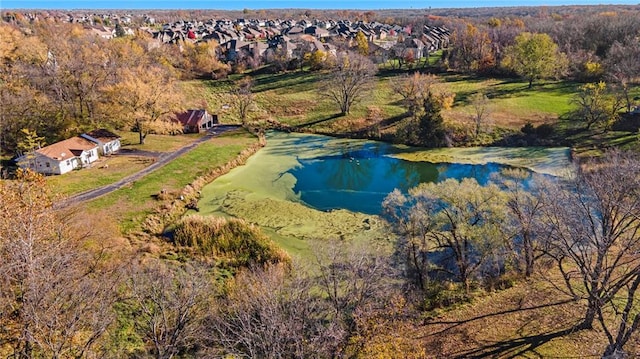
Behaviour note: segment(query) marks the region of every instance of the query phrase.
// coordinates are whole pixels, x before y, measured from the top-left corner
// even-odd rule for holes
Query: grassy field
[[[400,96],[394,93],[388,82],[404,72],[385,70],[380,73],[371,90],[352,110],[349,115],[340,117],[336,106],[320,93],[320,84],[325,78],[326,74],[316,72],[300,71],[276,74],[247,74],[253,78],[256,105],[250,115],[252,120],[273,119],[290,125],[308,127],[319,131],[346,132],[365,127],[377,121],[401,119],[406,110],[400,105]],[[469,100],[469,96],[479,91],[484,92],[490,100],[489,122],[493,126],[517,130],[529,121],[534,124],[547,123],[555,123],[559,117],[572,109],[570,102],[578,87],[576,83],[551,81],[535,83],[530,90],[526,81],[503,79],[470,77],[446,73],[438,75],[442,83],[438,85],[442,90],[456,94],[454,106],[443,113],[446,121],[458,127],[472,126],[471,119],[473,108]],[[216,81],[193,81],[184,83],[185,91],[189,93],[199,93],[213,108],[220,108],[225,104],[229,104],[229,91],[240,76],[235,75],[226,80]],[[228,110],[221,115],[222,121],[238,122],[232,110]]]
[[[163,189],[170,193],[176,193],[196,178],[208,170],[224,164],[235,157],[245,148],[257,140],[254,136],[244,131],[229,133],[201,144],[195,149],[154,172],[124,188],[85,204],[84,211],[95,217],[108,217],[114,222],[119,224],[119,228],[122,233],[127,233],[138,229],[145,216],[153,211],[157,203],[154,197]]]

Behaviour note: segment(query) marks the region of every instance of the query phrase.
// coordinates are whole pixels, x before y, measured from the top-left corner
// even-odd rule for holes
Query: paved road
[[[137,180],[162,167],[182,155],[192,150],[200,144],[209,140],[226,132],[241,127],[237,125],[217,125],[205,136],[188,145],[170,153],[164,153],[158,156],[156,161],[151,165],[115,183],[101,187],[68,197],[63,201],[56,204],[58,208],[91,200],[110,193],[127,185]]]

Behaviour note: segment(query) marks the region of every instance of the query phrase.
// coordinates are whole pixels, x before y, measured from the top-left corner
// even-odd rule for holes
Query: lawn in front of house
[[[98,161],[92,163],[90,167],[78,169],[62,175],[47,176],[46,180],[53,193],[64,196],[69,196],[111,184],[137,172],[150,165],[155,161],[153,158],[140,156],[128,156],[114,155],[106,157],[100,157]]]
[[[135,155],[125,155],[119,154],[110,156],[100,156],[98,160],[86,168],[80,168],[74,171],[61,175],[47,177],[47,182],[54,193],[66,197],[114,183],[145,168],[155,162],[155,158]],[[174,152],[180,148],[190,144],[206,134],[172,135],[160,135],[150,134],[146,137],[145,144],[141,145],[138,142],[138,132],[123,131],[119,133],[123,151],[132,150],[151,152]]]

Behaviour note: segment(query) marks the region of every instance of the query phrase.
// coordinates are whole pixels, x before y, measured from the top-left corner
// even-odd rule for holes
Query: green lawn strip
[[[117,133],[121,136],[121,144],[124,149],[147,151],[154,152],[172,152],[191,143],[205,135],[205,133],[196,134],[174,135],[163,135],[149,134],[145,139],[145,143],[141,145],[139,142],[139,134],[136,132],[125,131]]]
[[[53,193],[68,196],[114,183],[152,164],[155,160],[149,157],[131,156],[112,156],[110,157],[102,157],[89,168],[84,168],[59,176],[47,176],[46,180],[50,187]]]
[[[109,208],[118,208],[122,232],[127,233],[138,228],[140,224],[148,214],[152,213],[157,202],[153,197],[163,189],[169,192],[179,191],[185,186],[209,169],[222,165],[233,159],[245,148],[256,141],[255,137],[247,133],[240,135],[236,134],[213,139],[200,145],[195,149],[171,162],[152,173],[133,183],[112,193],[88,203],[88,207],[94,210],[103,210]]]

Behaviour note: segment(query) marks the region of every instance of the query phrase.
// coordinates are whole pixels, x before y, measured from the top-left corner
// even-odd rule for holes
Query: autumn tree
[[[170,121],[170,117],[181,109],[183,105],[181,96],[174,78],[161,66],[123,68],[119,74],[119,81],[108,88],[106,92],[109,99],[109,103],[117,121],[124,121],[120,124],[126,125],[138,132],[140,144],[143,144],[152,124],[157,121]]]
[[[218,55],[219,45],[214,41],[203,41],[195,43],[188,41],[181,43],[178,53],[175,56],[179,57],[180,61],[176,64],[176,67],[183,70],[186,78],[216,78],[220,75],[224,75],[230,71],[229,65],[221,63],[218,59]],[[177,45],[175,50],[178,50]]]
[[[505,56],[502,62],[502,66],[514,72],[528,81],[530,89],[535,80],[555,77],[563,73],[567,65],[566,56],[562,53],[548,34],[534,34],[527,32],[522,32],[515,39],[515,43],[505,49]]]
[[[376,65],[369,59],[357,53],[349,52],[339,54],[336,58],[335,66],[326,80],[325,85],[321,87],[321,95],[327,97],[339,107],[341,115],[349,114],[351,107],[355,104],[359,102],[369,89],[372,82],[377,71]]]
[[[462,71],[484,71],[496,65],[492,51],[491,42],[487,32],[470,23],[467,23],[454,31],[451,37],[452,49],[449,54],[449,62],[456,68]]]
[[[604,82],[586,84],[581,86],[578,93],[574,97],[572,101],[576,108],[572,115],[586,125],[586,129],[590,129],[593,126],[600,126],[606,130],[619,118],[619,112],[624,106],[623,99],[612,92]]]
[[[609,341],[605,356],[621,352],[640,325],[640,315],[637,311],[637,290],[640,283],[640,258],[637,254],[640,248],[640,162],[634,154],[615,152],[608,152],[603,158],[586,162],[575,179],[565,184],[558,182],[547,187],[543,217],[543,221],[550,236],[547,253],[554,259],[561,274],[566,293],[587,303],[580,328],[592,328],[594,321],[598,320]]]
[[[497,275],[489,270],[492,262],[498,261],[499,255],[504,249],[504,243],[501,237],[501,224],[504,219],[504,196],[496,185],[481,186],[475,179],[464,179],[460,182],[454,179],[448,179],[439,183],[424,183],[409,190],[407,196],[396,189],[384,200],[383,205],[385,215],[394,231],[400,235],[399,250],[408,268],[408,274],[421,288],[425,288],[432,272],[441,272],[446,273],[463,285],[468,294],[474,280],[482,279],[482,271],[486,275]],[[433,260],[431,255],[440,252],[442,260]]]
[[[46,64],[40,68],[41,73],[38,85],[45,91],[56,106],[55,112],[62,120],[70,122],[67,127],[74,126],[78,128],[96,126],[108,115],[99,113],[99,108],[102,101],[102,90],[114,80],[114,67],[108,66],[109,58],[106,50],[107,46],[105,39],[95,36],[76,25],[63,26],[59,25],[44,25],[38,28],[40,37],[46,42],[48,58]]]
[[[28,170],[19,170],[16,181],[0,181],[0,325],[3,329],[4,347],[12,357],[21,358],[43,357],[58,358],[86,358],[98,353],[95,347],[114,320],[112,306],[118,281],[106,264],[101,251],[95,252],[88,250],[88,243],[67,231],[63,216],[52,209],[52,200],[43,177]]]
[[[367,37],[366,37],[362,31],[358,31],[357,35],[356,36],[357,49],[359,54],[363,56],[368,56],[369,54],[369,46]]]
[[[2,23],[0,27],[0,36],[3,40],[0,46],[0,150],[11,152],[16,152],[16,145],[20,138],[22,129],[29,128],[42,132],[56,132],[44,127],[42,121],[49,103],[48,97],[39,89],[35,86],[32,80],[39,77],[35,70],[38,66],[42,66],[46,60],[46,46],[34,35],[29,36],[20,31],[17,27]]]
[[[308,66],[311,71],[315,71],[323,69],[325,65],[328,60],[328,55],[325,51],[318,50],[314,51],[305,53],[303,60],[303,63]]]

